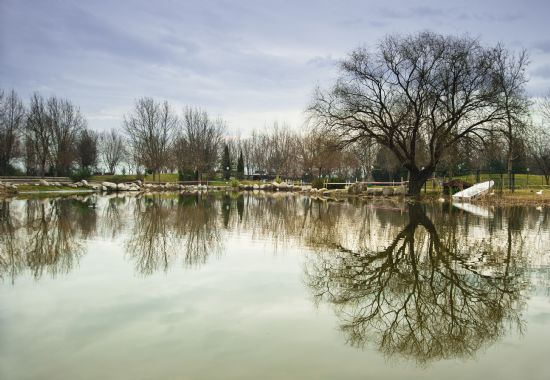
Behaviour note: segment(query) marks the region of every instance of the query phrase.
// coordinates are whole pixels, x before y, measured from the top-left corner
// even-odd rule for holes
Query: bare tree
[[[153,172],[153,178],[155,178],[155,174],[160,174],[161,169],[167,165],[175,131],[178,121],[177,117],[165,100],[163,103],[157,103],[151,98],[141,98],[136,101],[134,112],[124,116],[124,127],[129,139],[130,145],[135,156],[140,158],[142,164]]]
[[[81,133],[78,141],[77,152],[78,160],[81,168],[93,168],[97,165],[98,161],[98,142],[99,138],[98,134],[94,131],[85,128]]]
[[[24,125],[25,111],[22,101],[13,89],[8,95],[0,90],[0,175],[4,175],[8,174],[12,160],[18,156],[18,152],[20,137]]]
[[[102,162],[107,168],[109,172],[114,174],[117,167],[124,158],[126,151],[123,137],[114,129],[109,130],[111,131],[103,132],[99,137],[99,154]]]
[[[529,131],[528,144],[532,158],[540,171],[544,176],[546,185],[550,185],[550,93],[539,103],[539,110],[542,117],[542,124],[532,126]]]
[[[226,129],[224,121],[220,119],[211,120],[207,112],[197,108],[188,108],[184,108],[183,119],[177,135],[175,154],[177,158],[179,170],[192,170],[198,173],[200,179],[202,174],[213,171],[218,163]]]
[[[311,131],[300,138],[299,150],[299,154],[303,172],[309,175],[319,177],[323,175],[331,174],[332,171],[339,166],[342,160],[342,153],[339,148],[337,140],[332,136],[324,134],[319,134],[315,131]],[[295,160],[292,156],[290,160]]]
[[[44,99],[40,94],[34,93],[31,98],[30,105],[25,127],[26,151],[26,166],[28,172],[37,171],[40,176],[44,176],[50,152],[51,137],[50,130],[50,117],[47,112]]]
[[[526,129],[527,125],[526,119],[529,117],[529,104],[525,92],[525,85],[527,81],[525,72],[528,64],[528,58],[525,50],[516,55],[508,51],[500,44],[495,50],[495,60],[497,67],[497,82],[501,92],[500,97],[505,113],[505,117],[502,123],[502,131],[506,140],[507,146],[507,170],[509,185],[510,189],[514,190],[513,169],[513,161],[517,156],[517,152],[514,152],[514,146],[517,140],[522,136]]]
[[[475,39],[468,37],[443,36],[429,32],[425,32],[411,36],[389,36],[382,40],[377,50],[371,51],[364,48],[357,49],[340,65],[341,75],[333,88],[328,91],[317,90],[314,101],[309,109],[312,119],[320,130],[336,132],[343,141],[351,143],[369,138],[388,148],[410,173],[409,195],[419,194],[423,184],[431,175],[447,150],[461,140],[470,137],[480,137],[497,122],[504,120],[505,111],[501,97],[505,83],[497,80],[498,72],[495,57],[495,49],[484,47]],[[425,158],[420,154],[423,149]]]
[[[351,152],[357,160],[360,170],[363,179],[368,180],[372,179],[372,171],[374,167],[377,155],[381,147],[372,139],[363,139],[360,141],[358,141],[351,146]]]

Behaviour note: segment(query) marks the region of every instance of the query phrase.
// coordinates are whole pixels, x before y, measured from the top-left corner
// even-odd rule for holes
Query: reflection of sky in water
[[[446,212],[442,206],[427,207],[426,212],[445,247],[459,247],[453,251],[462,261],[451,261],[456,272],[476,285],[482,276],[500,274],[511,238],[511,271],[520,278],[513,284],[520,298],[514,305],[520,317],[522,334],[513,323],[505,326],[505,333],[466,357],[440,359],[425,363],[381,353],[375,341],[370,340],[361,348],[351,347],[340,328],[350,311],[326,300],[317,300],[310,279],[312,264],[349,260],[346,250],[363,256],[386,249],[410,221],[407,204],[358,205],[313,203],[302,197],[253,198],[169,199],[149,201],[99,199],[97,209],[82,207],[82,201],[10,202],[8,215],[4,202],[1,222],[2,288],[0,292],[0,377],[9,379],[182,378],[393,378],[544,378],[550,371],[546,357],[550,318],[548,248],[543,244],[549,240],[549,212],[532,209],[494,210],[492,220],[461,212]],[[46,219],[49,245],[56,253],[42,250],[46,257],[29,254],[28,245]],[[414,234],[416,251],[427,257],[425,247],[430,238],[419,226]],[[194,250],[192,261],[185,256],[190,246]],[[384,294],[399,299],[394,289]],[[431,268],[419,257],[423,270]],[[346,282],[333,282],[328,285],[340,285],[339,291]],[[79,247],[79,253],[62,251]],[[149,237],[138,244],[134,240]],[[379,338],[375,330],[370,337]]]

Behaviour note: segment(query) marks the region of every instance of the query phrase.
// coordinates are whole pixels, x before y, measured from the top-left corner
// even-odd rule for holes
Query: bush
[[[74,181],[76,182],[81,181],[81,180],[91,178],[92,174],[91,170],[88,168],[80,168],[76,170],[74,170],[71,172],[69,177]]]
[[[239,183],[240,184],[238,180],[234,178],[233,178],[230,183],[233,188],[239,187]]]
[[[282,183],[282,178],[281,180],[280,176],[276,176],[275,180],[274,181],[279,184]]]
[[[312,180],[312,188],[314,188],[319,189],[324,187],[324,180],[321,178],[316,178]]]

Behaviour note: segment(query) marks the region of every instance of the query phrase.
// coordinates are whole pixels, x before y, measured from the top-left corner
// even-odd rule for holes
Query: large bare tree
[[[407,36],[389,36],[382,40],[374,51],[363,48],[356,49],[340,64],[340,76],[335,85],[327,91],[317,89],[313,103],[309,108],[312,120],[321,131],[328,130],[337,133],[343,141],[350,143],[366,139],[371,139],[388,148],[409,172],[409,195],[419,194],[423,184],[431,176],[447,150],[463,139],[482,137],[485,132],[504,119],[506,115],[501,95],[506,84],[499,80],[495,48],[482,46],[478,40],[468,37],[444,36],[429,32]]]
[[[134,111],[124,117],[124,127],[129,139],[130,145],[135,156],[140,158],[141,164],[153,172],[153,178],[155,178],[155,174],[160,174],[161,169],[167,165],[178,121],[177,117],[167,102],[157,103],[153,98],[141,98],[136,101]]]
[[[0,175],[4,175],[8,174],[11,162],[18,154],[19,143],[24,124],[25,110],[22,102],[14,90],[6,94],[0,90]]]

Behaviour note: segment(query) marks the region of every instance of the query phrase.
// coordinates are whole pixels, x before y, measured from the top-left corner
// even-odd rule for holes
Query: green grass
[[[48,191],[55,191],[64,190],[73,191],[84,190],[86,189],[80,188],[74,188],[66,186],[47,186],[37,185],[39,186],[31,185],[18,185],[17,188],[18,192],[25,191],[41,192]]]
[[[101,182],[114,182],[112,183],[130,182],[135,181],[139,179],[138,176],[134,175],[96,175],[98,176],[93,176],[88,179],[88,181]]]
[[[540,175],[530,174],[515,174],[515,188],[540,188],[545,186],[544,176]],[[494,180],[497,185],[501,183],[501,174],[480,174],[480,181]],[[456,177],[464,180],[471,183],[476,183],[476,175],[474,174],[464,176]],[[508,179],[506,174],[502,174],[502,180],[505,188],[508,187]]]

